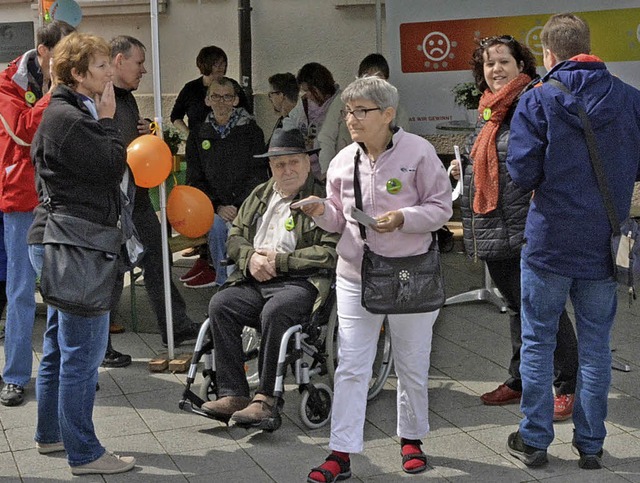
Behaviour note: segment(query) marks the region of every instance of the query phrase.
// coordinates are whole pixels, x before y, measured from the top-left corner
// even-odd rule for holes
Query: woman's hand
[[[394,211],[390,211],[376,218],[378,224],[370,226],[377,232],[382,233],[386,233],[395,231],[403,227],[404,221],[404,216],[401,210],[396,210]]]
[[[95,97],[95,101],[96,107],[98,114],[99,119],[106,118],[113,118],[115,114],[116,106],[115,95],[112,81],[108,81],[106,84],[102,94]]]
[[[312,217],[317,216],[323,216],[325,209],[324,204],[324,200],[316,196],[310,196],[302,200],[299,200],[298,204],[304,202],[306,203],[298,208],[308,216]],[[295,206],[295,203],[291,204]]]
[[[459,180],[460,176],[460,163],[457,159],[453,159],[450,164],[449,171],[450,176],[454,178],[455,180]]]

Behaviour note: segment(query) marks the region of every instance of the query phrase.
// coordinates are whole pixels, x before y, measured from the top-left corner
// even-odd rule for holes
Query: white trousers
[[[334,385],[334,395],[329,446],[333,450],[350,453],[357,453],[363,451],[363,436],[368,390],[381,327],[385,316],[370,313],[361,306],[361,284],[344,280],[339,277],[337,281],[337,302],[339,322],[338,366],[336,370]],[[409,439],[420,439],[429,432],[428,411],[428,378],[433,326],[440,310],[434,312],[415,314],[388,315],[395,370],[398,377],[397,394],[397,436]]]

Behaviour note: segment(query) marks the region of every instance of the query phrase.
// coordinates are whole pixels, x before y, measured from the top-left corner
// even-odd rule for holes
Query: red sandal
[[[350,478],[352,474],[350,468],[350,461],[342,458],[332,453],[326,459],[323,465],[312,469],[309,474],[307,480],[308,483],[331,483]],[[339,473],[335,474],[325,466],[327,462],[336,462],[339,466]],[[310,477],[315,472],[320,472],[324,478],[324,482]]]
[[[427,468],[427,458],[425,453],[421,449],[422,441],[418,440],[411,440],[402,438],[401,441],[402,468],[405,473],[414,474],[424,472]],[[413,465],[408,465],[409,462],[417,460],[422,463],[417,466]]]

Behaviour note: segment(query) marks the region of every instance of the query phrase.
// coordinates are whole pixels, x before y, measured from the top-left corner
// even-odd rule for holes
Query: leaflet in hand
[[[301,207],[309,204],[318,203],[322,203],[327,200],[325,199],[327,198],[313,198],[315,199],[311,199],[299,200],[295,202],[291,203],[290,208],[293,209],[297,209]]]
[[[354,206],[351,211],[351,214],[355,220],[361,223],[366,226],[376,226],[378,222],[373,218],[368,215],[361,210]]]

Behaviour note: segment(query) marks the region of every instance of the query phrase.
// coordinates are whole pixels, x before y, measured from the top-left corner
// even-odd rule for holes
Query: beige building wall
[[[291,72],[295,74],[303,64],[313,61],[322,63],[333,73],[337,82],[343,87],[353,79],[359,62],[366,55],[375,51],[376,32],[375,17],[375,0],[366,5],[336,8],[336,4],[355,3],[351,0],[252,0],[253,91],[256,96],[256,115],[265,132],[270,130],[275,118],[266,99],[269,76],[277,72]],[[199,73],[195,65],[195,58],[200,48],[206,45],[217,45],[224,49],[229,57],[228,75],[239,80],[239,36],[237,0],[168,0],[165,12],[158,16],[163,116],[168,117],[176,95],[186,82],[198,77]],[[149,14],[136,14],[126,13],[133,8],[149,8],[137,1],[115,0],[107,1],[81,0],[83,19],[78,30],[99,34],[108,39],[118,34],[127,34],[139,38],[147,47],[147,68],[149,72],[144,78],[137,93],[142,112],[146,116],[153,117],[151,34]],[[5,3],[21,0],[0,0],[0,16],[2,22],[25,21],[37,21],[35,8],[29,3]],[[111,3],[112,7],[90,7],[95,5]],[[383,40],[386,35],[383,22]]]

